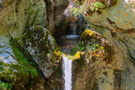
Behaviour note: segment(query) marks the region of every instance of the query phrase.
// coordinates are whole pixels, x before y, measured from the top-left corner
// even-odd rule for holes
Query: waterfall
[[[70,26],[70,33],[71,31],[70,35],[76,35],[76,32],[77,26]]]
[[[72,30],[72,34],[71,32],[72,35],[76,35],[76,32],[77,26],[73,26],[71,30]]]
[[[63,67],[63,71],[64,85],[64,90],[72,90],[72,59],[69,59],[67,55],[66,57],[63,53],[63,65],[62,63]]]

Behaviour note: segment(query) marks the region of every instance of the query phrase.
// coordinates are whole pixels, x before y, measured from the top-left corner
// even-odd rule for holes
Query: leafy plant
[[[34,76],[37,77],[38,73],[36,69],[32,69],[31,68],[30,73],[32,75],[32,79]]]
[[[90,9],[92,11],[96,11],[100,9],[103,9],[105,6],[100,2],[94,2],[96,3],[92,3]]]
[[[76,47],[72,49],[72,52],[77,52],[77,47]]]
[[[84,45],[83,47],[82,45],[80,48],[81,51],[85,49]]]
[[[74,7],[69,10],[74,13],[71,14],[74,16],[76,16],[82,14],[84,10],[84,7],[82,6],[80,7]]]
[[[23,53],[18,49],[20,48],[15,47],[14,42],[13,40],[10,40],[10,44],[16,57],[16,59],[21,66],[23,71],[28,72],[33,78],[34,76],[37,77],[38,73],[36,69],[35,69],[30,65],[34,65],[34,62],[29,62],[29,58],[24,56]],[[22,72],[22,74],[23,74],[23,73]]]
[[[7,83],[0,81],[0,90],[12,90],[12,84],[11,83]]]
[[[79,45],[77,44],[75,48],[72,49],[72,54],[75,54],[77,52]]]
[[[72,12],[73,10],[73,15],[75,16],[79,14],[86,14],[88,12],[94,12],[108,7],[113,4],[114,1],[117,1],[115,0],[109,0],[111,1],[107,0],[74,0],[74,2],[76,6],[71,9]]]

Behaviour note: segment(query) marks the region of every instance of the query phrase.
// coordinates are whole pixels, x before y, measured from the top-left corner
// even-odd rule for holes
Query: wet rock
[[[77,34],[81,35],[87,26],[88,24],[87,19],[86,21],[82,15],[81,15],[79,16],[78,16],[77,20],[76,24],[77,22]]]

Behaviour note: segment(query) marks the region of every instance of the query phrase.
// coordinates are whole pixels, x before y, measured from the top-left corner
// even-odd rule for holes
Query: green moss
[[[76,47],[72,49],[72,52],[75,53],[77,52],[77,45]]]
[[[74,56],[72,60],[75,61],[73,60],[77,60],[81,59],[81,51],[80,51],[78,52],[74,55]]]
[[[94,31],[88,29],[86,30],[82,33],[81,38],[82,42],[84,40],[89,40],[97,37],[96,36],[96,35]]]
[[[24,56],[22,52],[20,52],[19,48],[16,48],[18,47],[14,45],[16,45],[14,41],[12,40],[11,39],[10,44],[11,46],[15,55],[15,57],[14,57],[18,62],[20,64],[12,64],[14,63],[9,64],[2,62],[0,62],[0,79],[4,80],[5,81],[10,83],[8,83],[0,82],[0,90],[2,87],[2,90],[9,90],[13,89],[11,88],[11,84],[13,87],[14,83],[15,83],[21,80],[23,80],[19,83],[27,83],[29,82],[29,78],[32,78],[37,77],[38,73],[38,71],[31,65],[35,64],[33,62],[29,62],[29,59],[28,58]]]
[[[38,74],[37,70],[32,67],[31,64],[28,62],[29,59],[23,55],[23,53],[19,50],[20,49],[14,46],[14,43],[13,40],[10,40],[10,45],[11,45],[11,47],[12,47],[13,51],[14,52],[16,59],[20,65],[21,67],[21,70],[23,69],[23,71],[21,71],[22,72],[21,74],[23,74],[23,75],[28,75],[28,74],[31,75],[32,77],[37,77]],[[24,73],[23,71],[25,71]],[[19,71],[20,72],[20,71]],[[27,73],[28,72],[28,73]]]
[[[73,55],[78,51],[79,45],[78,43],[75,48],[72,49],[72,55]]]

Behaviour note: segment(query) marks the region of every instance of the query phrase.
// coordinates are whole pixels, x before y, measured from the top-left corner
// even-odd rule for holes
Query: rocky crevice
[[[47,12],[47,21],[48,21],[48,24],[47,25],[49,25],[47,27],[50,31],[53,34],[57,34],[57,32],[60,31],[58,30],[59,28],[57,29],[57,27],[61,27],[61,25],[60,25],[63,21],[65,18],[63,13],[64,13],[64,10],[66,9],[67,6],[68,6],[68,0],[61,0],[60,2],[59,0],[47,0],[47,1],[45,0],[44,2],[45,2],[46,5],[46,12]],[[58,31],[55,30],[57,29]]]

